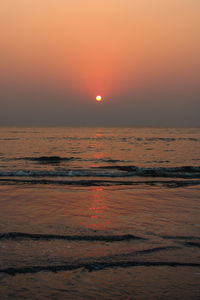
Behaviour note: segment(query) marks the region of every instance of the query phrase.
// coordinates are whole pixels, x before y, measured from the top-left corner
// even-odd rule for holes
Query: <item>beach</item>
[[[81,127],[0,127],[0,136],[0,294],[0,299],[187,299],[200,299],[200,267],[200,207],[199,203],[200,173],[200,128],[143,128],[97,127],[91,128]]]

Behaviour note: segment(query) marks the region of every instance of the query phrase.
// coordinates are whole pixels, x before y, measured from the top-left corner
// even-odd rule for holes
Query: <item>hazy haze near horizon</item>
[[[200,126],[199,110],[200,106],[200,2],[196,0],[135,0],[76,0],[70,1],[58,0],[32,1],[20,0],[16,1],[8,0],[0,2],[0,125],[33,125],[108,126]],[[105,97],[101,103],[96,103],[95,98],[98,93]]]

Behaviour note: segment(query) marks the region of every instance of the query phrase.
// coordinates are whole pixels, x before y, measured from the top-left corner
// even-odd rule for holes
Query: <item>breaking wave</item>
[[[134,166],[104,166],[102,167],[86,169],[72,169],[50,170],[52,171],[46,170],[26,170],[4,171],[0,171],[0,177],[146,177],[169,178],[180,178],[191,179],[200,178],[200,167],[187,166],[177,167],[162,167],[146,168]],[[55,158],[54,162],[57,160]]]

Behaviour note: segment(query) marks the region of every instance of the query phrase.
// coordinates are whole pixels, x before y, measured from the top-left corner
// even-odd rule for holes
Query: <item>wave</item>
[[[74,157],[68,157],[52,156],[43,156],[39,157],[31,157],[17,158],[13,159],[16,160],[25,160],[37,162],[43,164],[57,164],[62,162],[66,162],[69,161],[74,160]]]
[[[148,138],[145,138],[144,140],[152,142],[150,141],[162,141],[167,142],[182,141],[199,141],[200,139],[191,137],[187,137],[179,138],[181,137],[177,138],[178,137],[174,138],[170,137],[163,138],[165,137],[161,138],[163,137],[152,137]]]
[[[150,177],[171,177],[192,178],[200,178],[200,167],[189,166],[173,167],[153,167],[147,168],[143,167],[131,166],[106,166],[100,168],[113,169],[117,169],[121,171],[124,171],[128,173],[133,176]]]
[[[137,251],[133,252],[138,255],[139,254],[148,254],[157,252],[166,251],[172,250],[176,250],[180,249],[180,247],[174,246],[165,246],[163,247],[158,247],[147,249]]]
[[[0,239],[7,240],[19,240],[23,239],[36,240],[58,240],[79,241],[95,241],[114,242],[121,241],[140,240],[147,240],[144,238],[140,237],[129,234],[125,235],[87,235],[89,236],[81,235],[65,235],[45,234],[36,234],[17,232],[9,232],[7,233],[0,233]]]
[[[33,273],[31,274],[36,273],[44,271],[53,272],[66,271],[70,271],[83,268],[82,269],[86,271],[97,271],[110,268],[115,268],[120,267],[118,268],[139,267],[193,267],[200,267],[200,263],[192,263],[178,262],[174,261],[174,262],[167,261],[161,262],[163,261],[124,261],[101,262],[96,262],[96,261],[88,263],[67,264],[61,265],[51,266],[53,265],[39,266],[20,267],[18,268],[14,267],[2,269],[0,269],[0,273],[4,273],[9,275],[24,274]]]
[[[99,162],[104,162],[109,164],[116,163],[130,163],[130,161],[117,159],[107,158],[101,159],[103,158],[96,159],[92,158],[88,159],[79,157],[69,157],[51,156],[42,156],[38,157],[19,157],[9,158],[1,157],[0,159],[2,159],[6,161],[24,161],[22,160],[28,161],[32,161],[37,163],[46,164],[50,164],[66,162],[72,161]],[[77,153],[75,152],[74,152],[72,153]]]
[[[119,163],[124,162],[128,162],[124,160],[123,160],[108,158],[104,158],[106,159],[102,159],[94,160],[93,158],[93,161],[98,161],[110,163],[116,163],[119,162],[117,163],[121,162]]]
[[[183,243],[185,244],[184,245],[188,247],[195,247],[200,248],[200,243],[196,242],[192,242],[188,241],[190,242],[187,241]]]
[[[174,236],[164,235],[160,235],[158,236],[164,239],[175,240],[200,240],[200,237],[192,236]]]
[[[3,267],[0,269],[0,273],[13,276],[19,274],[32,274],[42,272],[65,272],[79,269],[86,272],[97,271],[108,269],[140,267],[152,267],[156,268],[165,267],[186,267],[200,268],[200,263],[188,261],[189,262],[173,260],[159,260],[160,254],[157,260],[155,258],[155,254],[162,252],[169,251],[173,254],[174,251],[185,251],[183,246],[188,247],[199,248],[200,244],[195,241],[189,241],[199,239],[192,236],[159,236],[168,239],[174,238],[178,242],[179,246],[167,245],[154,247],[148,246],[148,238],[145,238],[129,234],[125,235],[65,235],[32,233],[14,232],[9,232],[5,233],[0,233],[0,240],[7,242],[9,240],[14,243],[18,241],[42,241],[47,242],[52,240],[85,241],[90,243],[95,242],[126,242],[134,241],[143,245],[141,249],[129,252],[125,252],[117,254],[113,254],[99,257],[80,258],[79,260],[75,259],[74,262],[70,259],[65,260],[59,259],[60,263],[55,265],[54,262],[50,263],[48,257],[46,262],[41,265],[37,259],[36,265],[32,262],[31,266],[28,261],[23,261],[22,265],[10,267]]]
[[[84,186],[82,187],[91,186],[134,186],[143,185],[157,187],[163,186],[164,187],[171,188],[175,188],[191,186],[200,185],[200,180],[189,180],[185,181],[181,180],[167,180],[159,181],[161,180],[147,181],[136,181],[114,180],[61,180],[43,179],[39,179],[19,178],[21,179],[15,178],[0,178],[0,182],[6,184],[34,184],[55,185],[77,186]]]
[[[102,166],[102,167],[86,169],[74,169],[68,170],[66,169],[49,171],[47,170],[26,170],[4,171],[0,171],[0,177],[143,177],[178,178],[182,178],[189,179],[200,178],[200,167],[187,166],[177,167],[156,167],[148,168],[133,166]],[[56,158],[51,160],[51,161],[57,162]]]
[[[76,141],[118,141],[127,142],[131,141],[142,142],[148,141],[147,142],[161,141],[166,142],[185,141],[195,141],[195,142],[200,140],[199,138],[191,137],[136,137],[132,136],[122,137],[118,137],[113,135],[111,136],[107,136],[103,135],[101,136],[91,137],[69,136],[64,136],[60,137],[56,136],[40,138],[41,139],[52,141],[56,140],[57,141],[63,140]]]

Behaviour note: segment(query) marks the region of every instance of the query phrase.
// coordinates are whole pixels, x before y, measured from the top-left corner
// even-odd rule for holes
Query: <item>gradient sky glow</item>
[[[31,125],[112,126],[200,126],[200,0],[62,0],[2,0],[0,6],[0,125]],[[103,95],[103,101],[98,103],[95,99],[98,94]]]

